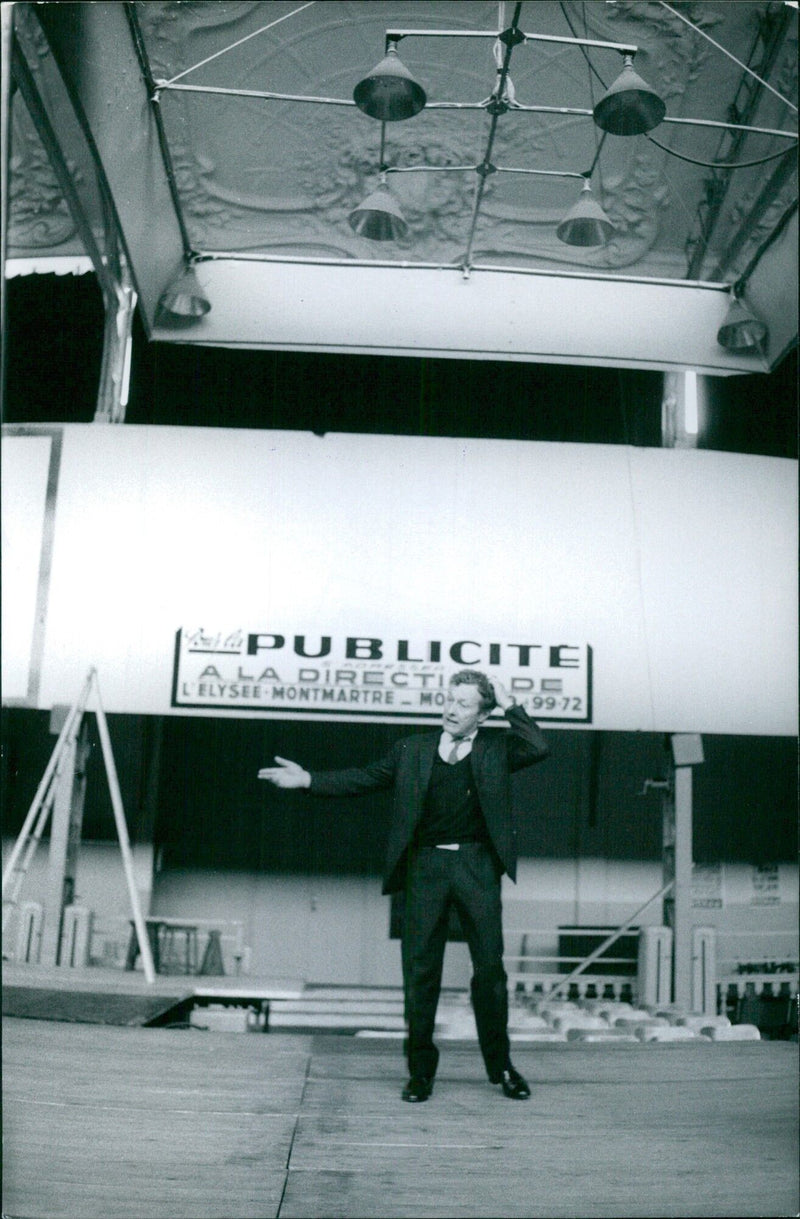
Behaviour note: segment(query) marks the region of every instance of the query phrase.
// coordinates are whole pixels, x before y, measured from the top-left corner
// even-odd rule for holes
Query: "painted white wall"
[[[521,442],[208,429],[67,425],[64,430],[39,706],[73,702],[90,665],[97,665],[105,710],[149,714],[188,713],[171,704],[176,631],[202,630],[210,639],[264,632],[285,635],[286,647],[261,654],[285,682],[297,682],[302,661],[290,651],[294,634],[331,635],[341,657],[346,636],[380,638],[386,645],[382,661],[353,660],[360,684],[371,670],[386,687],[401,670],[396,642],[444,640],[442,664],[416,665],[439,679],[454,667],[446,652],[452,640],[474,640],[466,655],[512,683],[526,677],[512,644],[533,643],[537,674],[585,684],[586,670],[548,669],[549,647],[564,644],[594,651],[592,727],[614,730],[795,735],[797,723],[797,462],[714,452]],[[37,542],[37,513],[23,501],[10,503],[11,524]],[[191,714],[257,714],[256,704],[224,697]],[[235,674],[243,656],[211,658]],[[493,668],[489,642],[502,645],[502,660]],[[545,724],[552,716],[533,703],[532,711]],[[344,709],[348,720],[364,718],[357,707]]]
[[[276,981],[401,987],[399,942],[389,938],[389,899],[381,894],[378,876],[293,876],[201,869],[156,871],[151,893],[147,887],[153,861],[149,846],[133,848],[137,883],[144,913],[198,921],[202,928],[216,922],[222,929],[226,972],[234,971],[235,923],[241,923],[242,942],[249,948],[248,976]],[[591,858],[579,860],[520,859],[517,885],[503,879],[504,924],[507,952],[519,951],[522,933],[537,931],[536,947],[549,955],[558,952],[558,926],[619,925],[662,886],[661,862],[636,862]],[[752,867],[738,864],[719,865],[721,906],[694,905],[694,924],[718,928],[720,959],[783,960],[797,952],[798,867],[778,864],[772,905],[754,885]],[[81,847],[78,869],[78,900],[94,912],[93,952],[96,962],[122,967],[129,934],[130,907],[118,847],[113,843],[85,842]],[[447,947],[443,982],[446,987],[467,987],[471,970],[466,945],[454,942]],[[21,901],[42,900],[47,860],[46,847],[41,846],[21,892]],[[661,903],[655,902],[638,919],[639,926],[661,923]],[[10,840],[3,842],[4,859],[13,844]],[[6,943],[13,944],[13,924]]]
[[[130,934],[130,921],[133,915],[120,849],[117,843],[89,840],[81,843],[76,873],[75,904],[87,907],[92,913],[92,931],[91,952],[97,962],[113,967],[123,966]],[[19,909],[26,902],[44,903],[47,890],[48,845],[43,841],[34,854],[19,893]],[[153,885],[153,849],[150,843],[131,846],[133,874],[140,907],[145,916],[150,910]],[[4,950],[14,947],[17,927],[16,915],[9,922],[3,941]],[[2,844],[3,868],[14,845],[14,839],[4,839]]]
[[[401,986],[399,943],[389,939],[389,899],[380,894],[380,877],[294,876],[169,870],[155,877],[153,912],[173,915],[235,918],[244,921],[246,942],[251,946],[252,975],[331,984]],[[661,862],[634,862],[592,858],[577,860],[520,859],[517,884],[503,878],[504,923],[507,952],[518,951],[522,932],[534,930],[545,933],[535,941],[545,953],[557,953],[559,925],[620,925],[663,885]],[[780,864],[779,871],[780,902],[772,906],[756,905],[751,869],[745,865],[721,865],[724,905],[716,909],[694,907],[695,925],[717,927],[727,955],[781,960],[793,945],[797,952],[798,867]],[[471,970],[466,944],[450,943],[445,954],[444,986],[467,987]],[[661,902],[654,902],[640,915],[639,925],[659,925],[662,921]]]
[[[389,939],[390,899],[382,895],[379,876],[292,876],[257,873],[225,873],[196,870],[170,871],[156,877],[153,907],[155,913],[190,915],[202,909],[205,915],[242,919],[246,942],[250,947],[250,973],[255,976],[329,984],[345,983],[397,987],[402,985],[399,941]],[[447,952],[443,982],[445,986],[466,986],[469,978],[467,949],[463,944],[451,944]]]

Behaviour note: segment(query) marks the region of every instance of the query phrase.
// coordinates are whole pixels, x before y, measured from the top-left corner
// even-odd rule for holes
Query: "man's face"
[[[475,685],[463,684],[456,685],[450,684],[447,689],[442,720],[443,728],[457,738],[470,735],[486,717],[487,712],[482,710],[480,693]]]

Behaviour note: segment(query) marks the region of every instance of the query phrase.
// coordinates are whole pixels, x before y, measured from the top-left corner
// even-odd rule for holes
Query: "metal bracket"
[[[663,780],[651,779],[645,779],[642,790],[636,794],[640,796],[646,796],[651,789],[660,790],[669,792],[672,787],[670,779]]]

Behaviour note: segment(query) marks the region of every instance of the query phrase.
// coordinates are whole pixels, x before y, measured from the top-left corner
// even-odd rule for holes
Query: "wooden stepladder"
[[[132,913],[146,980],[151,984],[156,980],[153,958],[136,887],[131,849],[120,789],[107,722],[101,699],[96,668],[91,668],[77,701],[71,706],[62,726],[55,746],[4,871],[2,881],[2,928],[4,933],[9,919],[18,905],[22,885],[57,798],[59,789],[74,758],[84,716],[93,694],[95,713]]]

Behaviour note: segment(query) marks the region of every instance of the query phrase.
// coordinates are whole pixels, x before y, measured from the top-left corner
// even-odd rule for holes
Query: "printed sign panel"
[[[780,868],[778,864],[752,865],[750,874],[752,888],[750,900],[750,904],[756,906],[776,906],[781,904],[782,894]]]
[[[174,707],[257,711],[275,715],[299,713],[330,717],[360,715],[425,722],[440,716],[448,680],[455,669],[477,667],[500,678],[521,705],[538,720],[591,723],[591,649],[587,644],[537,642],[525,643],[482,642],[471,639],[421,641],[358,635],[340,637],[318,633],[290,634],[239,629],[225,631],[189,627],[177,631],[172,703]]]
[[[725,903],[723,868],[722,863],[702,864],[694,863],[692,867],[692,880],[691,884],[692,906],[697,909],[721,909]]]

